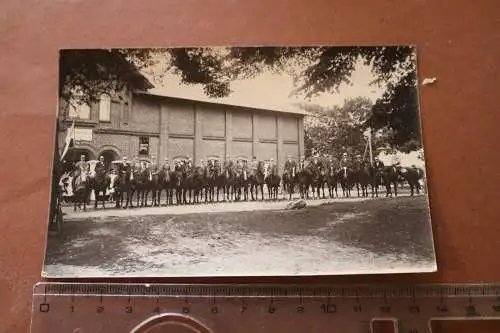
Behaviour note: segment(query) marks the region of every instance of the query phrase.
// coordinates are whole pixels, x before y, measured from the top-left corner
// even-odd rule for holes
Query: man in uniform
[[[170,166],[169,159],[166,157],[164,160],[162,167],[165,172],[171,171],[170,170]]]
[[[308,166],[307,165],[304,155],[303,157],[303,154],[300,158],[299,164],[298,166],[300,171],[301,171]]]
[[[378,156],[375,156],[374,158],[374,162],[373,166],[375,170],[382,170],[384,167],[384,163],[380,160]]]
[[[241,159],[238,159],[236,165],[236,170],[237,174],[242,175],[243,171],[243,164]]]
[[[351,166],[351,165],[347,152],[344,152],[342,155],[342,157],[340,163],[340,169],[346,168],[350,168]]]
[[[200,171],[203,176],[205,177],[207,173],[207,167],[204,160],[202,159],[200,159],[199,166]]]
[[[125,156],[122,158],[122,162],[119,164],[118,169],[120,173],[125,173],[129,167],[130,166],[126,156]]]
[[[311,164],[311,167],[314,171],[319,173],[322,170],[323,166],[323,165],[317,154],[315,156],[314,154],[313,160]]]
[[[98,174],[102,173],[106,171],[105,168],[105,163],[104,156],[100,155],[102,156],[99,156],[99,160],[96,164],[95,167],[95,173]]]
[[[359,170],[364,167],[365,161],[363,161],[362,156],[358,154],[357,154],[355,158],[354,165],[355,170]]]
[[[331,173],[335,172],[336,168],[336,164],[332,155],[329,155],[325,167],[327,171],[327,174],[331,174]]]
[[[255,155],[254,157],[253,155],[250,167],[253,172],[256,172],[258,169],[258,164],[259,164]]]
[[[277,168],[275,162],[273,158],[271,158],[268,166],[268,174],[276,175],[277,173]]]
[[[290,154],[287,156],[287,160],[284,165],[284,174],[288,174],[292,177],[294,177],[296,175],[297,167],[297,163],[293,160],[291,155]]]

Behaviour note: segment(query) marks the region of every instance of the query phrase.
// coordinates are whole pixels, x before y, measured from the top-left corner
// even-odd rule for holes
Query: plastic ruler
[[[394,326],[395,332],[414,333],[431,332],[431,321],[500,319],[500,285],[435,285],[403,286],[361,285],[357,286],[301,285],[269,285],[145,284],[61,283],[39,283],[34,288],[31,333],[126,333],[177,333],[210,332],[214,333],[299,332],[313,333],[324,332],[362,333],[373,332],[374,323],[387,321]]]

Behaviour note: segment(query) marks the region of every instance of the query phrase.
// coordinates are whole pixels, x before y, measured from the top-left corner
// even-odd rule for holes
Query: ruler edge
[[[218,297],[303,297],[307,298],[312,297],[346,298],[353,297],[378,297],[382,296],[387,298],[404,297],[482,297],[500,297],[500,283],[459,283],[407,284],[300,284],[281,284],[277,283],[267,284],[221,283],[132,283],[110,282],[62,282],[40,281],[33,286],[32,296],[49,295],[107,295],[148,296],[196,296],[201,297],[205,296]],[[106,288],[140,288],[153,289],[164,288],[172,291],[176,288],[190,290],[196,289],[200,291],[204,288],[209,292],[195,294],[169,293],[165,294],[161,293],[154,294],[150,293],[142,294],[130,292],[126,294],[122,294],[102,291],[97,293],[82,292],[86,287],[108,289]],[[67,286],[68,288],[79,287],[81,292],[53,293],[42,292],[38,289],[50,287]],[[335,294],[301,295],[302,291],[322,291],[332,291],[337,290],[355,292],[353,296]],[[239,289],[250,291],[265,291],[269,293],[251,294],[238,294],[234,295],[212,292],[216,290]],[[295,289],[298,293],[279,293],[279,291],[289,291]],[[367,290],[370,294],[357,294]],[[489,289],[496,293],[485,293]],[[449,290],[456,291],[450,295]],[[278,291],[277,295],[271,292]],[[457,294],[457,290],[463,291]]]

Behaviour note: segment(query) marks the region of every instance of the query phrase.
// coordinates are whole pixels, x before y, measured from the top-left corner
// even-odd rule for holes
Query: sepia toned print
[[[323,275],[421,272],[434,272],[436,267],[420,121],[416,50],[410,46],[317,46],[313,47],[233,47],[61,50],[60,55],[60,79],[48,240],[43,275],[47,277],[125,277]]]

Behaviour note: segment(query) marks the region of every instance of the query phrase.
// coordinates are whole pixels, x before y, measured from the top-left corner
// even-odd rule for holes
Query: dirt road
[[[266,275],[295,275],[435,271],[433,247],[426,196],[371,200],[363,202],[357,201],[347,201],[328,203],[298,211],[270,210],[243,212],[206,213],[175,215],[112,217],[96,222],[92,219],[76,219],[66,222],[64,235],[60,238],[49,238],[45,271],[47,276],[82,277],[115,276],[139,277],[154,276],[217,276]]]

